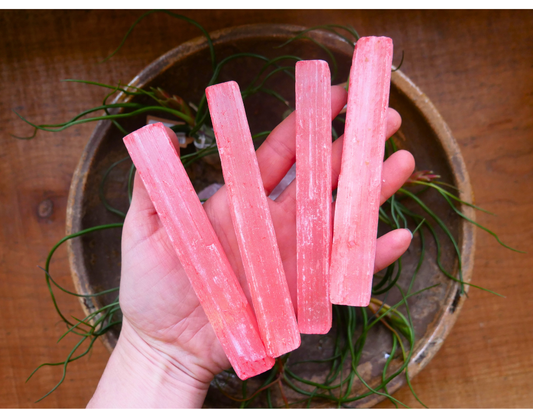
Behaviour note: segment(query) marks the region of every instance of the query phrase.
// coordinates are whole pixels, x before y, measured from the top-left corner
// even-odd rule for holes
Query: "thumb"
[[[150,197],[141,177],[138,171],[135,174],[133,191],[132,196],[132,201],[126,217],[123,232],[123,237],[127,240],[122,243],[128,242],[132,247],[148,238],[157,232],[162,226],[159,217]],[[179,142],[175,133],[168,128],[166,130],[179,156]]]
[[[132,200],[128,214],[128,216],[131,211],[134,218],[139,214],[143,214],[140,216],[153,216],[157,214],[154,206],[150,198],[146,188],[138,171],[135,174]],[[179,156],[180,154],[180,150],[179,141],[175,133],[166,126],[165,129],[171,140]]]
[[[123,230],[122,246],[123,252],[135,247],[138,243],[142,242],[157,232],[161,225],[158,215],[141,178],[137,171],[136,175],[135,173],[132,201],[125,220]]]
[[[127,215],[129,218],[130,214],[134,217],[137,217],[140,213],[143,216],[152,216],[157,214],[154,206],[150,198],[147,190],[138,172],[135,173],[133,190],[132,197],[132,201]]]

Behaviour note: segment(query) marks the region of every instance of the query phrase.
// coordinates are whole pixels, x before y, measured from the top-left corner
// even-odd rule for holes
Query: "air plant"
[[[413,286],[426,255],[427,232],[436,244],[436,262],[441,272],[451,280],[459,283],[461,295],[471,286],[502,296],[497,293],[463,280],[459,246],[447,225],[424,201],[425,192],[430,189],[436,190],[456,215],[489,233],[505,248],[516,250],[502,243],[496,234],[467,217],[456,205],[460,204],[488,212],[459,198],[455,193],[455,187],[439,181],[440,176],[429,170],[417,170],[406,182],[380,209],[380,225],[388,229],[411,228],[419,237],[419,258],[406,290],[399,285],[402,269],[402,257],[382,272],[374,276],[373,297],[367,309],[334,305],[334,324],[335,342],[331,357],[292,363],[288,362],[291,353],[278,358],[273,369],[257,378],[262,379],[258,389],[249,395],[247,381],[242,382],[241,397],[225,394],[242,407],[253,406],[253,401],[263,395],[269,407],[300,405],[311,407],[313,402],[326,402],[341,407],[374,394],[390,399],[397,406],[407,406],[388,393],[387,384],[403,373],[410,390],[421,405],[425,406],[418,398],[410,382],[408,370],[416,339],[408,299],[438,285],[413,292]],[[100,87],[108,91],[100,105],[82,112],[66,122],[58,124],[34,124],[15,112],[25,122],[34,128],[33,134],[19,139],[33,139],[39,130],[57,132],[79,124],[109,119],[125,135],[130,133],[121,126],[121,120],[152,112],[160,112],[183,121],[170,128],[193,139],[209,145],[180,157],[186,167],[205,157],[218,152],[209,121],[205,93],[197,104],[187,103],[179,96],[159,88],[144,89],[120,83],[113,85],[83,80],[65,80]],[[78,294],[65,289],[56,282],[50,272],[50,264],[55,251],[67,240],[111,228],[121,228],[124,223],[114,223],[89,228],[62,238],[49,252],[44,269],[45,278],[55,309],[67,328],[59,341],[69,334],[75,334],[81,337],[63,362],[40,364],[28,379],[43,366],[62,366],[63,372],[60,381],[39,401],[52,393],[65,380],[68,364],[89,354],[96,340],[121,322],[120,302],[118,298],[81,319],[76,318],[68,319],[61,311],[55,298],[54,289],[82,299],[93,298],[109,293],[118,294],[119,287],[93,294]],[[151,14],[159,12],[187,22],[199,28],[208,43],[213,73],[208,85],[217,83],[222,68],[231,61],[250,57],[264,63],[260,71],[242,91],[243,99],[258,93],[270,95],[285,105],[288,113],[293,110],[281,93],[267,86],[267,81],[276,74],[281,73],[294,79],[294,65],[285,65],[289,61],[298,61],[303,58],[291,55],[281,55],[272,59],[253,53],[238,53],[217,61],[211,38],[201,25],[187,17],[166,11],[149,11],[137,19],[127,32],[117,49],[107,57],[105,62],[118,52],[138,23]],[[358,369],[369,332],[375,327],[383,327],[390,332],[392,342],[389,354],[382,371],[381,383],[373,388],[364,380]],[[305,39],[318,45],[328,56],[334,80],[338,69],[335,57],[327,47],[307,35],[314,30],[326,31],[334,34],[353,48],[360,37],[353,27],[338,25],[319,25],[301,32],[278,47],[282,48],[293,41]],[[127,191],[130,204],[135,168],[128,156],[109,166],[103,176],[99,191],[100,199],[107,210],[125,219],[126,214],[112,206],[105,198],[105,185],[109,174],[121,164],[131,163],[128,179]],[[448,271],[441,261],[441,244],[436,229],[441,229],[452,244],[459,264],[457,274]],[[299,364],[308,362],[329,364],[329,371],[322,382],[306,380],[298,374]],[[149,99],[148,104],[130,102],[120,103],[106,103],[116,93]],[[402,299],[391,306],[385,302],[392,289],[397,289]],[[291,405],[285,393],[288,389],[302,395],[302,400]],[[395,137],[387,140],[386,157],[397,150]],[[367,391],[356,396],[352,395],[352,388],[357,379]],[[274,390],[280,390],[283,405],[275,405],[272,396]],[[390,373],[389,369],[394,358],[400,361],[400,366]],[[253,134],[254,139],[265,137],[270,131]],[[343,124],[344,120],[341,114],[334,120]],[[216,377],[214,383],[225,393]],[[333,128],[333,141],[339,136]],[[86,349],[77,354],[86,341]]]

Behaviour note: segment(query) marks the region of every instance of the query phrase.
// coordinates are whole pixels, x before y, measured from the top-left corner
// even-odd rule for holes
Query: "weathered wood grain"
[[[109,355],[99,343],[90,358],[71,364],[64,385],[53,395],[37,405],[33,403],[60,379],[60,370],[42,369],[26,385],[24,381],[38,363],[64,359],[74,339],[54,344],[63,330],[45,287],[43,273],[35,266],[44,264],[48,249],[64,235],[66,202],[72,173],[94,126],[83,125],[55,134],[41,132],[33,141],[18,141],[8,134],[26,135],[31,132],[10,109],[16,109],[31,121],[52,123],[67,120],[78,112],[101,102],[103,90],[59,81],[68,77],[112,83],[129,81],[140,69],[174,46],[199,34],[196,28],[176,23],[166,16],[153,16],[139,25],[121,52],[106,64],[97,64],[117,46],[130,24],[141,14],[137,11],[1,11],[2,36],[0,40],[0,226],[0,323],[0,407],[83,407],[91,397]],[[404,72],[428,95],[450,126],[461,147],[468,168],[477,204],[500,215],[496,217],[479,213],[477,221],[498,232],[504,241],[531,254],[533,245],[533,11],[280,11],[185,11],[186,15],[199,21],[210,31],[234,25],[267,22],[310,26],[326,23],[352,24],[362,35],[381,35],[393,37],[396,49],[395,63],[399,62],[401,49],[405,51]],[[532,256],[512,253],[499,246],[489,235],[479,231],[473,282],[507,295],[504,299],[473,289],[454,328],[432,363],[412,381],[421,399],[431,407],[533,407],[531,374],[533,367],[531,351],[533,320],[529,311],[528,297],[533,291],[529,270],[533,268]],[[50,271],[62,285],[72,286],[65,250],[59,250]],[[81,311],[77,300],[61,296],[59,300],[65,312],[77,316]],[[396,394],[401,401],[417,406],[405,387]]]

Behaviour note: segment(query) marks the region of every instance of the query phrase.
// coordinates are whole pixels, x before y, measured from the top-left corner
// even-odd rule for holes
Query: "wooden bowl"
[[[472,202],[472,192],[465,166],[458,146],[449,129],[431,102],[401,71],[393,72],[390,103],[403,117],[398,145],[414,154],[418,169],[429,169],[441,175],[442,180],[459,188],[459,198]],[[410,378],[414,377],[434,356],[453,326],[464,300],[458,284],[446,278],[437,268],[435,243],[428,239],[427,253],[413,290],[418,290],[433,284],[441,285],[410,299],[410,306],[416,334],[416,344],[409,368]],[[108,167],[127,155],[120,132],[109,122],[99,122],[84,151],[73,177],[67,208],[67,234],[94,226],[122,221],[119,217],[105,209],[99,197],[99,186]],[[130,84],[142,88],[156,86],[194,103],[198,102],[211,75],[211,64],[205,38],[197,38],[181,45],[159,58],[138,74]],[[70,240],[68,247],[70,264],[74,283],[79,293],[97,292],[120,285],[121,229],[109,229]],[[297,55],[305,59],[329,59],[324,51],[308,40],[295,41],[280,49],[273,49],[304,28],[285,25],[260,24],[226,29],[212,34],[218,59],[240,52],[254,52],[271,58],[283,54]],[[457,217],[437,193],[431,190],[424,192],[424,200],[448,225],[460,248],[464,281],[470,281],[473,266],[475,237],[472,225]],[[382,327],[375,327],[369,336],[358,370],[372,387],[380,383],[380,374],[391,344],[391,334]],[[252,133],[270,130],[281,121],[285,106],[269,96],[257,95],[245,101]],[[351,62],[352,49],[338,37],[330,33],[316,31],[308,34],[330,48],[338,62],[337,84],[346,80]],[[106,183],[105,195],[111,204],[125,212],[129,206],[126,191],[129,163],[123,163],[111,172]],[[325,336],[302,335],[302,346],[292,354],[291,361],[325,358],[331,355],[334,331]],[[219,81],[236,80],[242,87],[250,82],[262,64],[251,58],[233,60],[224,68]],[[240,382],[228,373],[221,373],[210,389],[205,404],[210,407],[236,406],[216,388],[223,387],[225,392],[239,396]],[[223,183],[220,168],[200,161],[187,171],[197,191],[216,181]],[[449,271],[458,272],[458,259],[451,244],[442,230],[437,230],[442,246],[442,263]],[[408,283],[418,259],[419,239],[416,235],[413,243],[404,257],[404,267],[400,283]],[[280,73],[270,81],[281,91],[285,91],[288,101],[294,104],[294,81]],[[112,301],[117,294],[81,301],[86,314]],[[298,372],[307,379],[322,380],[327,371],[320,365],[309,365]],[[103,336],[102,341],[110,351],[115,346],[120,330],[118,326]],[[132,132],[146,124],[146,115],[125,120],[124,127]],[[355,402],[351,406],[366,407],[374,405],[384,398],[373,395]],[[391,394],[406,382],[402,373],[387,386]],[[352,390],[353,394],[366,392],[366,388],[357,381]],[[460,208],[469,218],[474,218],[473,210],[464,205]],[[249,379],[248,393],[252,393],[259,379]],[[390,305],[399,299],[399,294],[391,294],[387,300]],[[388,370],[396,370],[402,364],[394,359]],[[296,393],[287,392],[290,402],[300,399]],[[282,404],[278,395],[273,395],[274,403]],[[122,94],[116,101],[130,100]],[[264,406],[263,400],[258,400],[255,406]],[[313,406],[332,406],[317,403]]]

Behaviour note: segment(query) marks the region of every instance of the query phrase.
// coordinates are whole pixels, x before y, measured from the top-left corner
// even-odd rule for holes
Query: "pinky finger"
[[[396,229],[378,238],[376,246],[376,253],[374,269],[374,273],[375,273],[387,267],[398,259],[408,248],[411,242],[412,237],[411,232],[407,229]]]

